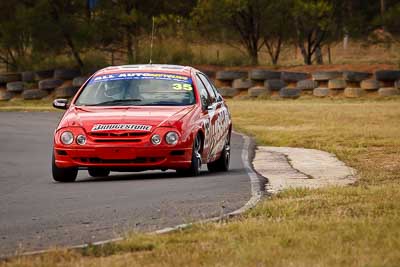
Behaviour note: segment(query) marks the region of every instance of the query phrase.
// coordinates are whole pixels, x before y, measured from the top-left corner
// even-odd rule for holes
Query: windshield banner
[[[102,82],[106,81],[125,80],[165,80],[181,82],[187,83],[191,84],[192,82],[190,77],[179,75],[174,74],[158,73],[154,73],[136,72],[134,73],[124,73],[110,74],[97,76],[91,79],[90,83]]]

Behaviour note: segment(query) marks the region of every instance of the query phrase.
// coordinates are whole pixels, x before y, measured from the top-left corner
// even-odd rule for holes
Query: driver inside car
[[[126,80],[117,80],[115,81],[109,81],[104,84],[104,95],[107,99],[112,100],[137,99],[142,99],[142,98],[139,93],[139,90],[135,82],[130,82]]]

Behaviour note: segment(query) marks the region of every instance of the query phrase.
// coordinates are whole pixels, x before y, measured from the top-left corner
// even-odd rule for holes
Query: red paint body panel
[[[224,101],[216,101],[209,110],[202,106],[196,78],[200,72],[190,67],[168,68],[163,65],[134,65],[122,67],[111,67],[98,71],[93,77],[121,72],[152,72],[174,74],[188,76],[192,78],[196,101],[195,105],[181,106],[75,106],[75,101],[86,85],[80,89],[62,118],[54,134],[54,150],[55,162],[58,168],[77,167],[102,167],[119,170],[174,169],[180,169],[189,168],[191,161],[194,136],[201,134],[203,138],[202,161],[208,163],[218,159],[223,148],[227,136],[230,132],[232,125],[228,109]],[[151,126],[151,130],[117,130],[93,131],[93,127],[98,124],[134,124]],[[63,144],[60,139],[61,134],[67,130],[72,132],[75,137],[80,134],[86,135],[87,141],[85,145],[80,145],[74,142],[70,145]],[[169,145],[164,141],[165,134],[170,131],[176,131],[180,137],[177,145]],[[159,134],[163,141],[159,146],[151,143],[150,138],[155,134]]]

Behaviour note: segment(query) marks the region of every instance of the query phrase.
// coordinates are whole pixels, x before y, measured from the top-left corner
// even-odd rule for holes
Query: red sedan
[[[230,153],[230,139],[232,127],[231,117],[227,105],[210,80],[201,72],[191,67],[168,65],[130,65],[126,66],[109,67],[96,72],[82,87],[70,103],[65,99],[56,99],[53,103],[54,108],[67,109],[54,134],[54,145],[52,161],[52,172],[54,180],[61,182],[74,182],[79,169],[87,169],[90,175],[94,177],[108,176],[111,171],[125,171],[162,170],[172,169],[183,175],[198,176],[203,163],[207,165],[209,171],[227,171],[229,167]]]

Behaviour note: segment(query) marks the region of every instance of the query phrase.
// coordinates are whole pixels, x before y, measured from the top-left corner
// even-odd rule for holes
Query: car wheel
[[[95,177],[105,177],[109,175],[110,174],[110,170],[102,168],[88,168],[88,172],[90,176]]]
[[[54,155],[53,153],[52,160],[52,175],[54,180],[58,182],[62,182],[66,183],[69,182],[73,182],[75,181],[77,176],[78,170],[77,168],[60,168],[56,166],[55,161]]]
[[[183,169],[177,170],[178,175],[189,176],[197,176],[200,174],[201,166],[201,157],[202,141],[200,135],[197,135],[193,143],[192,155],[191,160],[191,164],[189,168],[187,169]]]
[[[222,172],[227,171],[229,170],[230,158],[230,140],[231,136],[230,133],[229,133],[224,147],[221,153],[221,155],[219,159],[213,162],[207,164],[208,170],[211,172]]]

